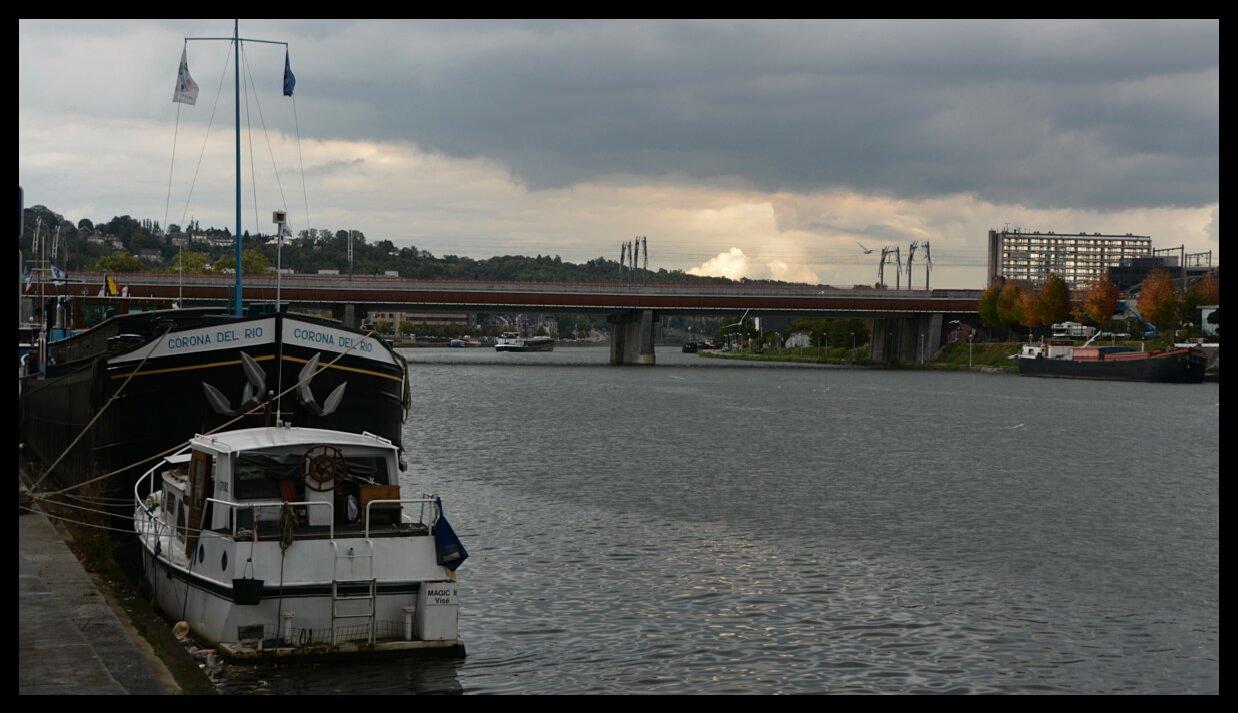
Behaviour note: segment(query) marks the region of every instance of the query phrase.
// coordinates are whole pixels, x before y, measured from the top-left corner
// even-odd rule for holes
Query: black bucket
[[[264,580],[248,578],[241,578],[239,579],[233,578],[233,600],[238,605],[258,605],[262,599],[262,595]]]

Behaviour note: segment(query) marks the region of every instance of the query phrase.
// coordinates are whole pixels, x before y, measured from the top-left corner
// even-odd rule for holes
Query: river
[[[469,653],[463,660],[331,664],[270,669],[228,666],[218,677],[224,692],[339,693],[750,693],[949,692],[1214,693],[1219,690],[1219,392],[1217,384],[1173,385],[1040,379],[951,372],[871,370],[710,360],[659,347],[656,368],[610,368],[607,348],[559,348],[552,353],[500,354],[487,349],[409,349],[414,405],[405,431],[410,463],[403,487],[442,494],[447,515],[472,555],[460,570],[460,629]]]

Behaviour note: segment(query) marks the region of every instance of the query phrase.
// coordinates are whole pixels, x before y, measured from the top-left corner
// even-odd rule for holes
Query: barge
[[[1072,343],[1054,342],[1023,345],[1017,360],[1019,374],[1025,376],[1172,383],[1202,383],[1208,360],[1204,351],[1194,348],[1176,348],[1154,351],[1138,351],[1125,346],[1075,347]]]
[[[410,401],[406,361],[385,341],[325,319],[292,313],[262,313],[252,308],[247,316],[233,317],[224,307],[149,311],[112,317],[90,329],[47,346],[47,364],[26,363],[21,376],[19,409],[22,441],[46,464],[55,460],[105,407],[108,412],[97,420],[50,475],[62,488],[74,485],[99,473],[128,469],[114,481],[122,496],[150,463],[142,461],[240,417],[230,428],[263,426],[289,420],[300,426],[379,434],[400,448],[404,421]],[[290,393],[271,403],[271,397],[291,389]],[[268,401],[262,411],[243,415]]]

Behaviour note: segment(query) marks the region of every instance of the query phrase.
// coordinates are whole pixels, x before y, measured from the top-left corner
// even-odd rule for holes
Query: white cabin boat
[[[531,351],[553,351],[554,345],[554,339],[548,336],[537,336],[525,338],[516,332],[504,332],[496,339],[495,346],[496,351],[524,352]]]
[[[428,652],[463,655],[463,645],[458,635],[458,588],[455,570],[467,555],[442,515],[441,502],[435,495],[402,496],[399,491],[396,446],[380,436],[284,426],[247,429],[193,438],[189,446],[148,471],[135,485],[135,528],[143,549],[145,576],[159,608],[172,619],[185,621],[196,638],[231,658],[247,659],[360,652]]]

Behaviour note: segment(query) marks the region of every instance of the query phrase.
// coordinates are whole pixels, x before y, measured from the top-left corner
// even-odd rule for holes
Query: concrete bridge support
[[[348,303],[341,305],[335,305],[332,309],[333,317],[342,322],[345,327],[354,328],[358,328],[366,320],[367,312],[364,308],[352,303]]]
[[[941,313],[878,318],[874,319],[870,341],[870,359],[875,362],[889,364],[923,364],[933,359],[942,344],[942,334],[945,321]]]
[[[610,365],[655,365],[654,341],[655,333],[655,325],[659,318],[652,310],[633,311],[609,316],[607,320],[611,328]]]

